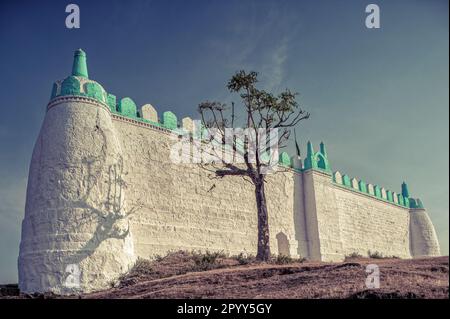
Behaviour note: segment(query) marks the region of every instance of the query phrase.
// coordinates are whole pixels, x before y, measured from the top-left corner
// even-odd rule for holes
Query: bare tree
[[[255,85],[258,81],[256,72],[247,73],[242,70],[232,76],[227,85],[228,91],[240,94],[241,102],[241,108],[236,113],[234,102],[230,110],[224,103],[207,101],[199,104],[198,110],[201,116],[203,126],[207,132],[215,132],[211,134],[206,134],[216,141],[219,135],[219,142],[232,148],[232,153],[242,157],[244,163],[238,164],[233,161],[219,161],[220,167],[215,166],[213,162],[215,178],[222,178],[226,176],[241,176],[254,185],[257,208],[258,226],[257,260],[267,261],[270,256],[268,214],[265,191],[266,173],[269,163],[261,157],[265,154],[271,157],[279,152],[272,152],[274,144],[277,150],[285,147],[290,135],[290,130],[301,121],[309,117],[309,113],[302,110],[296,100],[297,93],[294,93],[287,89],[276,96],[263,90],[257,89]],[[229,129],[236,129],[238,125],[238,115],[244,114],[238,126],[251,134],[244,135],[243,140],[233,135],[230,144]]]

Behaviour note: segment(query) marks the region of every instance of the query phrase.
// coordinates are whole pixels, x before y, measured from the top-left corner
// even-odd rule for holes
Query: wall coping
[[[176,131],[135,118],[111,111],[108,105],[96,99],[90,97],[77,95],[65,95],[56,97],[49,102],[46,109],[47,111],[56,106],[68,101],[80,102],[99,107],[107,111],[111,116],[112,120],[118,121],[136,126],[145,128],[168,135],[173,134],[180,135]],[[359,194],[372,199],[398,207],[409,210],[426,210],[421,208],[411,208],[403,206],[394,202],[389,201],[361,191],[338,183],[333,180],[333,172],[314,168],[301,169],[288,166],[279,163],[278,165],[284,169],[282,172],[289,172],[295,175],[311,174],[315,173],[331,179],[332,186],[354,193]]]
[[[389,201],[382,198],[377,197],[360,191],[353,188],[347,187],[333,181],[331,183],[333,187],[341,189],[351,193],[353,193],[372,199],[374,199],[383,203],[392,205],[396,207],[401,208],[408,211],[411,209],[409,208]]]
[[[97,106],[101,106],[99,107],[106,109],[110,114],[111,112],[109,108],[106,104],[105,104],[101,102],[96,99],[84,96],[74,95],[67,95],[63,96],[59,96],[53,99],[47,104],[46,111],[57,105],[62,104],[62,103],[71,101],[76,102],[81,102],[92,105]]]

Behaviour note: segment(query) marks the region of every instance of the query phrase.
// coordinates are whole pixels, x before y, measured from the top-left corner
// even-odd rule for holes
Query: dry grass
[[[412,260],[403,260],[395,258],[388,259],[352,258],[352,262],[334,263],[316,263],[282,258],[281,262],[275,258],[269,263],[257,263],[250,257],[216,258],[212,264],[212,269],[198,272],[191,255],[185,252],[178,252],[161,259],[159,266],[167,270],[139,280],[132,285],[83,296],[85,298],[448,298],[448,257],[429,258]],[[373,263],[379,265],[381,277],[381,288],[369,290],[365,288],[366,266]],[[169,262],[181,254],[184,263],[173,264]]]
[[[110,290],[73,297],[90,298],[295,298],[448,298],[448,283],[449,262],[448,257],[441,257],[410,260],[403,260],[396,258],[363,258],[355,255],[340,263],[331,263],[309,262],[302,259],[294,260],[284,256],[272,258],[269,263],[258,263],[253,256],[241,256],[227,257],[220,253],[204,253],[180,251],[171,253],[164,257],[159,257],[152,261],[140,259],[129,273],[122,277]],[[380,271],[380,288],[369,290],[365,287],[366,274],[365,269],[368,264],[378,264]],[[30,297],[58,298],[51,295],[38,295]]]

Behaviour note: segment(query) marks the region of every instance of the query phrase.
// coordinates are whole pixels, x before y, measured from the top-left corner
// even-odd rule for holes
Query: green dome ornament
[[[82,77],[88,79],[88,74],[86,53],[81,49],[77,49],[74,54],[74,58],[72,70],[72,75]]]

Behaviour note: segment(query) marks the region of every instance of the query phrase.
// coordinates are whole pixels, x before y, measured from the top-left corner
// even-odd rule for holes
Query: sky
[[[449,84],[448,1],[428,0],[306,1],[224,0],[156,1],[0,1],[0,86],[1,90],[0,121],[0,283],[17,282],[17,260],[20,238],[20,228],[24,213],[27,178],[32,149],[44,117],[53,82],[70,75],[74,49],[81,48],[87,53],[89,76],[103,85],[107,91],[121,97],[130,96],[139,106],[150,102],[160,113],[171,109],[179,118],[187,116],[197,119],[196,106],[204,100],[239,101],[225,89],[227,80],[239,69],[258,71],[260,75],[260,87],[275,93],[287,88],[299,93],[299,104],[312,115],[296,128],[304,152],[309,139],[317,149],[322,140],[327,146],[328,156],[333,169],[398,192],[402,181],[407,181],[412,196],[421,198],[436,228],[443,254],[448,255],[449,195]],[[368,29],[365,25],[365,6],[375,2],[380,8],[380,29]],[[80,7],[80,29],[67,29],[65,6],[74,2]]]

